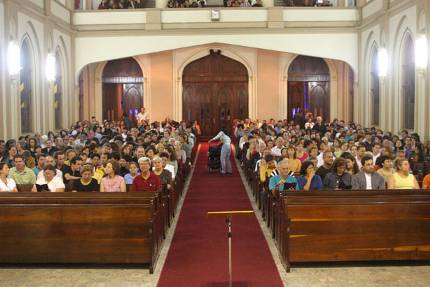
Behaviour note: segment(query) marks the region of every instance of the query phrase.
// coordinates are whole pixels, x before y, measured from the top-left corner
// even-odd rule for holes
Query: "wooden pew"
[[[277,243],[283,263],[288,272],[292,263],[301,262],[352,261],[389,260],[430,260],[430,193],[421,190],[409,191],[388,191],[332,191],[288,192],[280,197],[279,217]]]
[[[161,217],[157,203],[158,193],[137,192],[133,193],[121,193],[0,193],[0,263],[94,263],[98,264],[113,263],[123,263],[148,264],[152,274],[162,244],[161,227]]]

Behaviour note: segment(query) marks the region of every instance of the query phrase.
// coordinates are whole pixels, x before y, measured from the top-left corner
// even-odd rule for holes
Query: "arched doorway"
[[[291,64],[288,71],[288,119],[291,120],[299,112],[303,113],[310,112],[315,116],[322,116],[324,120],[329,120],[330,116],[330,95],[329,91],[330,83],[330,74],[329,69],[326,63],[322,58],[318,58],[306,56],[298,56]]]
[[[33,82],[33,56],[31,46],[28,39],[25,39],[22,43],[21,49],[20,60],[21,64],[20,79],[20,99],[21,121],[21,133],[28,133],[32,132],[32,104]]]
[[[62,109],[63,87],[63,76],[62,59],[59,51],[57,51],[55,56],[56,60],[56,76],[54,86],[54,97],[55,119],[55,129],[58,129],[57,130],[62,128]]]
[[[117,121],[121,119],[123,114],[126,113],[133,122],[139,110],[139,108],[143,106],[143,74],[141,69],[136,60],[130,57],[122,59],[110,61],[107,63],[103,71],[102,81],[103,83],[102,91],[103,105],[103,118],[112,121]]]
[[[248,117],[248,73],[246,67],[236,60],[223,56],[219,50],[215,51],[212,49],[209,55],[192,62],[185,67],[182,78],[183,90],[183,107],[182,118],[190,122],[196,120],[200,123],[203,135],[208,136],[214,135],[221,129],[225,129],[230,130],[233,119],[242,119]]]
[[[414,129],[415,123],[415,62],[414,43],[411,35],[408,31],[405,35],[402,45],[401,58],[401,71],[402,77],[401,82],[402,86],[401,95],[402,93],[403,111],[403,128],[408,129]]]

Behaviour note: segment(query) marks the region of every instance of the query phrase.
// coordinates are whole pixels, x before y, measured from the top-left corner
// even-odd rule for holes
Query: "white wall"
[[[357,35],[354,33],[337,34],[333,33],[293,33],[289,34],[285,33],[247,34],[214,34],[216,33],[203,36],[199,35],[146,35],[91,37],[76,37],[75,80],[78,79],[80,69],[90,63],[98,62],[112,59],[132,56],[198,45],[213,43],[221,43],[293,53],[341,60],[346,62],[352,66],[355,71],[357,70]],[[120,42],[125,43],[133,43],[133,45],[116,45]]]
[[[372,43],[376,43],[378,47],[386,47],[388,54],[388,77],[380,79],[380,127],[385,130],[389,130],[396,132],[404,128],[403,126],[404,106],[402,101],[401,72],[401,43],[406,31],[409,31],[415,40],[418,34],[418,12],[426,13],[426,9],[430,9],[428,6],[422,6],[425,1],[407,1],[411,4],[402,9],[396,9],[392,11],[387,11],[385,16],[373,20],[366,25],[359,33],[359,55],[360,59],[359,64],[360,73],[359,90],[359,96],[355,101],[355,120],[366,125],[370,125],[371,121],[371,100],[369,91],[370,89],[370,62]],[[421,136],[428,139],[430,136],[430,125],[428,112],[430,108],[430,102],[428,98],[429,75],[427,71],[421,71],[417,69],[416,74],[415,105],[415,124],[414,131],[418,132]],[[420,25],[425,27],[422,32],[427,33],[427,40],[429,33],[425,28],[429,16],[427,11],[427,18],[423,18]],[[375,0],[368,4],[372,9],[379,5],[379,0]]]
[[[19,77],[13,79],[9,76],[6,64],[6,53],[8,42],[13,39],[21,46],[24,39],[28,39],[33,54],[33,83],[31,100],[32,118],[32,131],[45,133],[54,129],[54,105],[53,90],[46,79],[45,72],[45,63],[48,52],[54,52],[58,46],[64,56],[63,111],[63,127],[69,126],[76,118],[77,103],[74,97],[74,86],[73,70],[74,60],[72,34],[64,22],[59,26],[55,17],[43,15],[39,12],[26,9],[21,9],[17,2],[11,1],[6,2],[0,1],[0,8],[0,110],[3,120],[0,125],[0,138],[15,138],[21,134],[21,114],[19,84]],[[5,20],[4,10],[9,11]],[[63,7],[56,2],[58,6]]]

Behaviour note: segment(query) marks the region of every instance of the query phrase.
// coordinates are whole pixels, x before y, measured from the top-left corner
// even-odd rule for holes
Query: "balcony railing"
[[[312,7],[332,7],[336,8],[355,7],[357,6],[357,1],[370,1],[364,0],[74,0],[75,10],[87,10],[110,9],[130,9],[153,8],[185,8],[230,7]],[[61,1],[65,2],[67,0],[57,0],[61,2]]]

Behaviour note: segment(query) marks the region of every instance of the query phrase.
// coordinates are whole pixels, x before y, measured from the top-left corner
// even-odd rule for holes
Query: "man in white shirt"
[[[141,125],[145,123],[149,123],[149,115],[144,107],[142,107],[139,113],[138,113],[136,117],[138,125]]]
[[[282,137],[278,137],[276,140],[275,145],[271,150],[271,154],[276,157],[281,157],[281,152],[283,147],[284,149],[284,139]]]
[[[377,143],[375,143],[372,148],[372,152],[373,162],[376,163],[378,158],[380,157],[381,153],[381,144]]]

